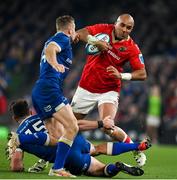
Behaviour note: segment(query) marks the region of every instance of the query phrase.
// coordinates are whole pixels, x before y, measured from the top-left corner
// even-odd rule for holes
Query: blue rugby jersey
[[[61,32],[59,32],[55,34],[55,35],[48,39],[48,41],[46,42],[41,55],[40,68],[40,74],[39,79],[46,80],[46,81],[50,80],[50,79],[58,82],[59,79],[60,83],[63,82],[63,81],[67,75],[69,70],[68,70],[70,66],[72,63],[72,49],[70,41],[70,37]],[[57,61],[59,64],[63,64],[66,68],[64,73],[57,72],[47,61],[45,56],[44,52],[48,44],[52,42],[53,43],[54,43],[61,48],[61,50],[58,54],[57,52]]]
[[[41,56],[40,71],[40,75],[38,80],[33,88],[32,93],[32,97],[33,105],[37,113],[43,121],[44,120],[51,117],[57,110],[56,109],[59,105],[63,103],[65,105],[69,103],[66,97],[64,97],[62,88],[63,86],[63,82],[69,71],[69,68],[72,63],[72,50],[70,40],[70,38],[62,32],[58,32],[53,36],[46,42],[43,50]],[[44,53],[47,46],[47,45],[51,43],[55,44],[61,48],[60,52],[56,54],[57,58],[57,63],[62,64],[67,68],[64,73],[57,72],[47,61]]]
[[[91,159],[91,157],[89,153],[90,151],[90,143],[80,134],[78,134],[75,138],[73,144],[66,160],[65,167],[67,169],[72,173],[77,175],[87,171],[90,165]],[[49,146],[30,144],[21,144],[20,147],[22,150],[37,156],[38,157],[45,160],[53,163],[55,159],[56,154],[57,146]],[[46,129],[44,124],[40,119],[38,115],[34,115],[28,117],[22,121],[17,130],[18,135],[19,134],[28,134],[40,132],[47,132],[47,129]]]
[[[38,132],[48,132],[43,122],[38,115],[33,115],[31,116],[30,116],[25,119],[20,123],[19,127],[18,127],[16,132],[19,134],[30,134]]]

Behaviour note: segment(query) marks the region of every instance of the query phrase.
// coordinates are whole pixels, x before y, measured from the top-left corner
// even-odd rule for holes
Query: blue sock
[[[140,143],[126,143],[114,142],[112,148],[112,155],[117,155],[121,154],[125,152],[136,150],[138,150],[138,147]]]
[[[19,134],[18,137],[19,141],[21,145],[26,144],[32,144],[43,145],[45,144],[48,137],[48,135],[46,133],[42,132],[37,132],[39,133],[29,134]]]
[[[104,169],[104,172],[105,176],[112,177],[116,175],[117,175],[117,174],[120,170],[119,169],[116,165],[112,164],[108,164]]]
[[[60,169],[64,167],[64,164],[68,154],[71,147],[71,146],[63,142],[59,141],[58,144],[57,148],[55,161],[53,166],[52,169]]]

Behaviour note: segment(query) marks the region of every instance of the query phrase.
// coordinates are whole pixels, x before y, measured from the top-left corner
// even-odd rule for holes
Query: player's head
[[[62,31],[64,32],[71,37],[72,40],[74,40],[76,35],[75,28],[75,24],[74,19],[73,17],[68,15],[63,15],[65,16],[61,16],[56,19],[56,28],[58,33],[58,31]]]
[[[126,39],[133,29],[134,25],[134,21],[133,17],[129,14],[124,14],[120,15],[117,19],[117,20],[115,24],[115,33],[114,31],[116,38],[121,39]]]
[[[22,120],[26,117],[30,115],[31,112],[30,111],[27,101],[23,99],[21,99],[11,102],[9,109],[12,114],[13,119],[17,121],[18,122]]]

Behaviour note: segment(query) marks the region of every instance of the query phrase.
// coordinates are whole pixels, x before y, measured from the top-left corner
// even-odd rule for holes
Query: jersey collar
[[[23,125],[24,120],[25,122],[27,118],[28,119],[31,115],[28,116],[20,122],[19,127],[22,123]]]

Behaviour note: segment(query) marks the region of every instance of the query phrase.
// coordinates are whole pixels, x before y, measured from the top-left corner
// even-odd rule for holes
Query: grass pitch
[[[116,176],[113,178],[124,179],[177,179],[177,146],[160,146],[154,145],[150,149],[146,151],[147,158],[147,162],[145,166],[143,168],[145,172],[144,176],[136,177],[131,176],[121,173],[120,173]],[[26,153],[24,159],[25,168],[25,172],[19,173],[10,172],[9,167],[9,163],[6,159],[5,152],[5,148],[6,140],[2,139],[0,139],[0,179],[54,179],[60,179],[56,177],[50,177],[47,175],[49,170],[50,166],[43,172],[38,174],[30,173],[26,172],[28,171],[26,170],[36,162],[39,159],[34,156]],[[113,163],[117,161],[122,161],[129,164],[135,165],[135,161],[131,153],[127,153],[119,156],[103,156],[103,155],[98,157],[99,160],[105,163]],[[92,179],[97,178],[99,177],[97,177],[78,176],[77,179],[88,179],[86,178]]]

